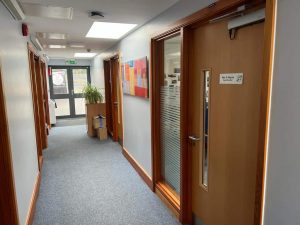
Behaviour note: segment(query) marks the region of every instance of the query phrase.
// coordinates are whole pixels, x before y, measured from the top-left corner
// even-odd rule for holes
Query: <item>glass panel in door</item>
[[[82,115],[86,114],[85,103],[85,98],[75,98],[75,114],[78,115]]]
[[[82,68],[78,69],[72,69],[73,78],[74,94],[82,94],[83,88],[87,85],[88,81],[88,70],[85,68]]]
[[[50,95],[51,99],[55,100],[57,107],[55,111],[57,117],[70,117],[85,116],[85,101],[83,95],[83,89],[90,81],[89,66],[81,67],[59,66],[51,66],[52,70],[52,73],[49,77],[50,91]]]
[[[160,89],[160,102],[161,106],[160,109],[161,127],[160,131],[161,135],[161,174],[164,183],[179,195],[180,193],[180,153],[181,149],[180,142],[180,72],[181,38],[179,35],[164,41],[164,72]]]
[[[66,99],[57,99],[55,100],[57,108],[55,108],[55,115],[58,116],[69,116],[70,114],[70,102],[68,98]]]
[[[53,94],[55,95],[64,94],[68,94],[69,92],[68,77],[68,73],[67,69],[53,69],[52,72],[52,76]]]
[[[85,100],[83,97],[83,91],[84,87],[88,84],[90,80],[89,75],[89,69],[86,67],[82,67],[78,68],[71,68],[73,84],[72,82],[73,88],[74,108],[74,112],[75,116],[84,115],[85,115]]]
[[[71,115],[71,106],[70,97],[71,91],[69,75],[67,67],[54,67],[56,68],[52,68],[52,72],[50,76],[49,75],[50,94],[50,98],[54,100],[56,102],[55,115],[58,117],[70,117]]]

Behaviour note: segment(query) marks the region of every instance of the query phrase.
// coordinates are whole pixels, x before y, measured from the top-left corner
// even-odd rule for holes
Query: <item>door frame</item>
[[[118,106],[117,89],[116,85],[117,73],[119,73],[119,65],[118,66],[116,71],[116,65],[113,64],[117,62],[119,64],[118,60],[119,60],[119,56],[117,55],[112,57],[111,56],[110,63],[111,82],[112,97],[111,95],[111,99],[112,117],[113,135],[113,139],[114,141],[118,141],[118,124],[117,120],[118,116]]]
[[[0,69],[0,129],[0,139],[1,143],[0,154],[0,181],[1,179],[0,186],[0,224],[4,224],[19,225],[19,219],[16,196],[14,178],[12,157],[10,141],[9,134],[9,129],[7,117],[6,106],[4,92],[4,88],[3,86],[1,68]]]
[[[31,86],[32,98],[35,127],[36,139],[37,151],[39,170],[41,170],[43,161],[43,155],[42,150],[47,148],[48,144],[47,131],[50,125],[47,121],[47,116],[49,119],[48,93],[46,95],[47,90],[46,77],[45,69],[46,64],[35,52],[32,46],[28,42],[27,46],[28,50],[28,57]],[[47,122],[48,128],[44,127]]]
[[[39,169],[41,169],[43,156],[42,152],[43,148],[42,145],[42,139],[43,139],[40,126],[40,118],[38,100],[37,84],[36,79],[35,65],[34,56],[35,56],[34,52],[28,43],[28,53],[29,67],[31,84],[32,98],[34,117],[35,130],[36,138],[37,153],[38,159]]]
[[[104,60],[103,63],[104,67],[104,71],[105,89],[105,93],[106,111],[106,120],[107,124],[108,132],[110,136],[113,136],[113,127],[112,108],[112,102],[111,79],[111,73],[110,60]]]
[[[121,68],[122,64],[120,61],[120,55],[116,54],[109,58],[103,60],[104,67],[105,89],[106,108],[107,112],[107,124],[109,133],[114,141],[118,141],[123,148],[124,133],[123,118],[123,102],[122,79],[122,72]],[[118,122],[118,112],[120,112],[120,123],[121,127],[119,129]],[[117,62],[119,66],[114,68],[114,61],[118,61]],[[119,86],[119,94],[117,93],[118,89],[116,86],[117,82]],[[121,137],[119,137],[119,132],[121,129]],[[117,108],[115,102],[119,102]]]
[[[49,65],[48,67],[52,68],[51,69],[51,70],[56,69],[67,69],[68,85],[69,89],[69,93],[67,94],[62,94],[59,96],[55,95],[53,92],[52,75],[48,77],[49,83],[50,98],[54,100],[57,99],[69,99],[70,115],[68,116],[57,116],[55,117],[59,119],[68,118],[74,118],[85,117],[85,114],[76,115],[75,106],[75,99],[77,98],[81,98],[81,94],[77,94],[73,93],[73,95],[71,92],[74,88],[73,76],[72,69],[87,69],[87,83],[91,83],[90,68],[90,66],[75,66],[63,65]]]
[[[171,26],[151,38],[151,75],[150,79],[151,85],[151,124],[152,158],[152,181],[153,189],[161,195],[174,212],[178,212],[179,219],[181,223],[188,224],[192,224],[192,188],[191,184],[192,180],[191,156],[191,152],[188,151],[188,126],[187,113],[188,83],[188,65],[189,61],[188,56],[189,30],[191,27],[198,26],[216,17],[232,12],[238,7],[245,4],[252,8],[265,6],[266,11],[264,45],[264,63],[263,68],[260,107],[259,135],[258,146],[256,184],[255,206],[254,219],[254,225],[262,224],[262,214],[264,202],[265,174],[265,170],[268,135],[268,128],[270,101],[270,89],[272,77],[274,42],[276,0],[226,0],[216,2],[187,17],[180,20]],[[160,113],[159,82],[159,75],[162,71],[163,59],[162,41],[176,33],[180,33],[182,38],[181,71],[181,147],[181,185],[180,202],[179,207],[175,204],[174,200],[168,191],[161,188],[157,183],[160,179],[160,154],[159,117]]]
[[[49,106],[49,99],[48,92],[47,81],[46,64],[44,61],[41,61],[41,72],[43,79],[43,93],[45,101],[44,103],[46,118],[46,122],[49,128],[51,127],[50,119]]]

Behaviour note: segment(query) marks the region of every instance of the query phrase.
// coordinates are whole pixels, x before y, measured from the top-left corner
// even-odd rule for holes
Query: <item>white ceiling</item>
[[[85,43],[85,49],[44,49],[44,52],[51,58],[73,58],[75,52],[86,52],[87,47],[93,52],[100,53],[111,47],[119,41],[117,40],[100,39],[84,38],[94,21],[88,17],[88,12],[94,10],[102,12],[105,18],[98,21],[107,22],[112,22],[138,24],[137,28],[142,25],[162,12],[177,2],[179,0],[20,0],[21,3],[34,3],[46,6],[74,7],[73,20],[52,19],[48,18],[27,16],[25,21],[29,26],[30,35],[39,32],[64,33],[68,34],[68,38],[65,40],[50,40],[40,39],[42,44],[58,44]]]

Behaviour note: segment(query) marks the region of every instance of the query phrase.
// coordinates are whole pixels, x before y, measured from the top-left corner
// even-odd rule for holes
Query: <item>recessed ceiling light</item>
[[[22,8],[23,6],[26,15],[31,16],[48,18],[72,20],[73,16],[73,8],[71,7],[66,7],[48,6],[50,5],[45,6],[41,4],[31,3],[22,3]]]
[[[47,39],[62,40],[67,39],[68,35],[67,34],[55,33],[48,33],[42,32],[38,32],[36,33],[37,37],[45,39]]]
[[[96,53],[75,53],[74,57],[77,58],[92,58],[97,55],[96,54]]]
[[[114,39],[118,39],[127,33],[135,27],[138,25],[136,24],[114,23],[100,22],[99,22],[94,22],[86,36],[86,37],[91,38],[99,38]]]
[[[66,45],[48,45],[48,48],[60,49],[61,48],[66,48]]]
[[[74,48],[83,48],[86,46],[82,44],[70,44],[69,47]]]

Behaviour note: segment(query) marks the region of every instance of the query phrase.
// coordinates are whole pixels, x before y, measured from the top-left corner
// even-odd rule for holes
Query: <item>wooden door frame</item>
[[[272,76],[274,35],[275,23],[275,0],[226,0],[216,2],[185,18],[178,21],[158,34],[152,37],[151,42],[151,90],[151,124],[152,158],[152,173],[153,189],[157,191],[157,183],[160,179],[160,157],[159,114],[160,110],[159,99],[159,75],[162,70],[162,40],[177,32],[181,33],[182,40],[181,69],[181,127],[181,183],[180,208],[176,209],[173,199],[169,196],[167,192],[163,193],[164,197],[175,211],[179,209],[179,221],[185,224],[192,224],[192,169],[190,164],[192,155],[188,150],[187,97],[188,97],[188,50],[187,45],[189,42],[189,28],[195,25],[207,22],[211,19],[233,11],[238,7],[242,5],[251,3],[251,7],[256,7],[265,3],[266,12],[265,25],[264,50],[264,67],[262,77],[262,83],[260,107],[259,138],[258,145],[256,185],[254,224],[258,225],[262,223],[262,216],[265,182],[264,184],[265,168],[265,163],[267,146],[270,96],[270,88]],[[160,195],[163,191],[159,188]]]
[[[43,77],[41,66],[41,60],[39,56],[34,56],[35,64],[36,85],[38,96],[39,114],[40,125],[40,129],[42,144],[42,149],[46,149],[48,146],[47,137],[46,126],[46,115],[44,105],[44,97],[43,92],[44,94],[43,85],[43,80],[42,75]]]
[[[163,41],[165,40],[179,35],[183,41],[183,28],[178,28],[168,32],[165,36],[160,36],[151,40],[151,67],[152,75],[150,76],[151,88],[151,127],[152,149],[152,177],[153,185],[152,189],[160,195],[164,201],[167,200],[169,206],[174,213],[179,219],[180,215],[181,207],[180,204],[181,200],[178,199],[177,195],[168,188],[162,180],[161,173],[161,162],[160,123],[160,88],[163,76],[158,76],[164,73],[164,56]],[[181,126],[184,130],[185,123],[184,125],[182,121],[186,121],[186,113],[181,111]],[[181,80],[181,84],[180,89],[181,93],[185,93],[186,88],[185,87],[186,85],[185,80]],[[183,136],[183,131],[180,135],[182,149],[185,148],[185,139]],[[186,106],[185,98],[181,95],[180,104]],[[185,163],[186,160],[181,159],[181,163]],[[182,72],[181,79],[185,77]],[[182,181],[179,187],[182,188]],[[186,166],[182,164],[183,168]]]
[[[119,104],[118,102],[119,106],[120,118],[121,129],[120,127],[121,133],[121,140],[119,140],[120,145],[123,147],[124,137],[124,133],[123,116],[123,93],[122,76],[122,72],[123,72],[122,68],[122,64],[121,59],[119,53],[118,55],[118,64],[119,62],[118,69],[118,78],[119,92],[119,100],[118,98]],[[117,90],[118,92],[118,89]],[[119,132],[118,133],[119,135]]]
[[[104,71],[105,89],[105,93],[106,111],[106,116],[108,131],[110,136],[113,136],[113,129],[112,112],[112,108],[111,89],[111,79],[110,60],[104,60],[103,63],[104,67]]]
[[[42,137],[40,126],[41,128],[40,121],[40,107],[38,100],[38,94],[36,74],[36,70],[34,58],[36,54],[35,53],[32,47],[28,44],[28,52],[29,68],[31,83],[32,98],[33,110],[34,118],[35,130],[36,138],[37,154],[39,170],[41,170],[43,161],[43,152],[42,154],[43,147],[42,143],[43,135]]]
[[[111,126],[112,130],[112,135],[110,131],[110,134],[114,141],[119,141],[122,147],[123,145],[124,136],[123,123],[123,96],[122,92],[121,69],[120,55],[116,54],[111,57],[103,61],[104,65],[105,88],[105,93],[107,113],[111,113],[112,117],[113,118],[109,118],[107,126]],[[122,136],[122,140],[120,140],[119,136],[118,119],[117,121],[118,115],[118,111],[119,109],[120,111],[120,120]],[[116,86],[117,82],[118,82],[120,89],[119,98],[121,99],[118,99],[118,95],[117,93],[118,89]],[[114,68],[113,60],[118,62],[118,67]],[[115,111],[115,107],[114,102],[118,102],[118,110],[116,110]]]
[[[111,101],[112,107],[112,112],[113,120],[112,118],[113,126],[113,139],[114,141],[118,141],[118,132],[117,115],[118,111],[116,109],[115,103],[118,101],[117,96],[117,87],[115,86],[116,82],[116,78],[115,73],[120,71],[115,71],[115,68],[114,61],[119,59],[119,56],[117,55],[112,57],[111,56],[110,63],[111,79],[111,83],[112,97],[111,95],[112,103]]]
[[[43,99],[45,100],[44,105],[46,117],[46,122],[49,128],[51,127],[50,118],[49,105],[49,101],[47,82],[46,65],[46,64],[43,60],[41,63],[41,68],[43,87]],[[48,136],[48,133],[47,134]]]
[[[1,72],[1,67],[0,69],[0,139],[1,143],[0,154],[0,178],[1,182],[0,183],[0,224],[19,225],[19,220],[15,187],[13,169],[12,155],[11,150],[8,125],[6,107],[5,100],[4,91]]]

